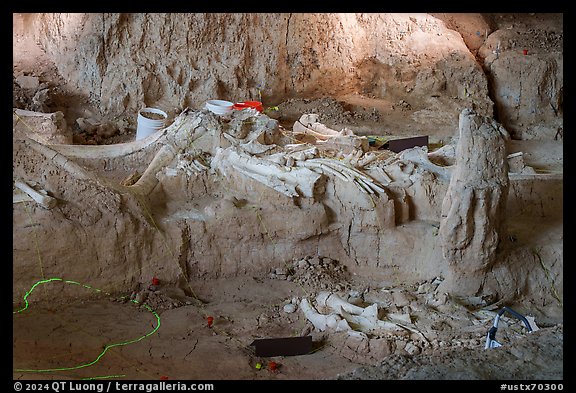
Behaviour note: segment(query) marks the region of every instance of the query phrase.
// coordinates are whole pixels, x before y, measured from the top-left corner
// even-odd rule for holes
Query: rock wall
[[[528,24],[530,17],[526,16],[522,18],[515,18],[513,23],[505,27],[503,26],[490,35],[478,52],[479,57],[483,64],[490,83],[491,96],[495,104],[495,111],[498,121],[502,123],[515,139],[557,139],[562,137],[563,129],[563,25],[561,16],[555,19],[555,23],[545,20],[538,24]]]
[[[505,126],[516,139],[547,139],[563,137],[563,23],[561,14],[511,14],[440,13],[428,14],[292,14],[288,13],[264,14],[71,14],[61,13],[26,15],[28,34],[32,34],[55,63],[61,75],[84,96],[89,96],[107,120],[125,121],[134,127],[136,111],[144,106],[159,106],[174,116],[186,107],[200,108],[208,98],[225,98],[231,100],[262,99],[266,105],[275,105],[291,97],[339,96],[355,93],[392,102],[407,101],[422,116],[442,99],[442,111],[455,119],[462,108],[474,106],[476,111],[491,116],[494,109],[497,120]]]
[[[462,37],[470,51],[475,55],[477,54],[478,50],[484,43],[487,38],[493,31],[493,24],[487,16],[479,13],[433,13],[431,15],[445,22],[447,27],[458,32]]]
[[[358,92],[378,98],[395,99],[409,95],[412,102],[427,99],[435,93],[461,99],[463,107],[474,102],[476,109],[490,116],[492,109],[486,78],[459,34],[445,26],[443,21],[426,14],[38,14],[34,24],[34,34],[46,51],[55,61],[61,74],[98,103],[101,111],[111,117],[134,113],[143,106],[159,106],[175,115],[186,106],[199,109],[208,98],[225,98],[233,101],[262,98],[266,104],[274,104],[288,97],[299,95],[314,96],[343,94]],[[430,69],[435,69],[432,79]]]

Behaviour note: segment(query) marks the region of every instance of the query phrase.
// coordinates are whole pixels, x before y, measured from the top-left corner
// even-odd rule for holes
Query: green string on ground
[[[75,370],[85,368],[96,364],[106,353],[110,349],[116,347],[124,346],[138,342],[148,337],[156,332],[160,326],[160,316],[146,304],[142,303],[141,305],[149,311],[156,318],[157,324],[155,328],[147,333],[134,339],[116,343],[106,345],[102,351],[93,361],[70,367],[63,367],[48,369],[14,369],[15,372],[23,372],[42,373]],[[26,293],[23,298],[25,305],[20,309],[13,312],[13,314],[17,314],[23,312],[29,308],[28,298],[37,287],[44,284],[58,281],[68,284],[77,285],[98,292],[103,292],[110,296],[110,294],[94,287],[71,280],[65,280],[61,278],[51,278],[38,281]],[[134,300],[129,300],[136,304],[140,304],[138,301]]]
[[[105,379],[118,378],[122,378],[127,376],[124,374],[119,374],[121,375],[116,375],[100,376],[92,377],[82,378],[82,380],[94,380]]]

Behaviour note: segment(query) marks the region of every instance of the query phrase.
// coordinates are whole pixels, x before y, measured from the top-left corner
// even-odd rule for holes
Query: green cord
[[[124,374],[120,374],[122,375],[116,375],[102,376],[90,377],[86,378],[82,378],[82,380],[91,380],[104,379],[117,378],[121,378],[127,376]]]
[[[92,366],[100,360],[110,348],[123,346],[138,342],[148,337],[156,332],[160,326],[160,316],[146,304],[142,303],[145,308],[156,317],[157,323],[156,327],[151,331],[142,336],[127,341],[106,345],[100,354],[93,361],[75,366],[49,369],[15,369],[16,372],[32,372],[39,373],[75,370]],[[31,288],[24,296],[25,307],[13,312],[13,314],[20,313],[29,308],[28,297],[38,285],[56,281],[60,281],[64,283],[78,285],[88,289],[94,290],[98,292],[103,292],[110,296],[110,294],[101,290],[75,281],[67,280],[60,278],[51,278],[38,281]],[[140,303],[135,300],[130,301],[136,304]]]

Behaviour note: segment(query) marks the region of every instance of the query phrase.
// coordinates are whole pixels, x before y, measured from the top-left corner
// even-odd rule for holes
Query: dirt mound
[[[412,357],[397,355],[389,356],[377,366],[365,366],[357,369],[350,373],[339,375],[336,379],[351,380],[359,379],[364,380],[376,379],[381,380],[486,380],[563,380],[563,325],[553,327],[539,330],[524,337],[520,337],[513,340],[505,346],[494,349],[484,350],[479,348],[455,350],[446,353],[433,355],[420,355]]]

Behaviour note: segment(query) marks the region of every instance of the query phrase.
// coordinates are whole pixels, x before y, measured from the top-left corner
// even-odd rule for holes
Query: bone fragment
[[[399,153],[398,156],[401,160],[408,161],[417,164],[417,166],[421,167],[437,175],[441,179],[447,182],[451,181],[450,180],[451,174],[451,168],[439,166],[431,162],[428,156],[427,147],[416,147],[409,149],[405,150]]]
[[[337,160],[325,158],[314,158],[301,162],[297,162],[297,165],[326,172],[339,178],[344,181],[353,181],[361,191],[367,194],[371,194],[375,192],[381,193],[385,193],[384,189],[376,183],[376,181],[360,171],[345,164]]]
[[[141,195],[148,195],[156,185],[158,182],[156,175],[160,170],[172,162],[175,156],[175,152],[172,146],[168,145],[164,145],[155,156],[150,164],[140,178],[134,185],[127,187],[130,191],[136,192]]]
[[[347,302],[334,293],[323,291],[317,295],[316,300],[319,306],[325,307],[329,308],[333,310],[339,310],[340,308],[347,312],[352,314],[359,315],[364,311],[364,308],[357,306]]]
[[[342,299],[336,294],[324,291],[319,293],[316,299],[319,306],[327,309],[330,314],[325,315],[317,313],[305,298],[301,301],[301,308],[306,316],[318,329],[322,331],[332,326],[336,323],[342,325],[342,322],[338,322],[338,318],[343,318],[347,323],[349,327],[351,324],[363,332],[378,331],[401,331],[408,328],[397,323],[379,320],[377,304],[373,304],[365,308],[354,305]]]
[[[226,176],[233,176],[232,169],[243,175],[253,179],[289,197],[296,197],[302,195],[306,197],[313,197],[315,185],[321,176],[317,173],[307,168],[293,168],[278,164],[270,160],[253,156],[248,154],[233,146],[225,149],[217,149],[216,153],[212,161],[212,166]]]
[[[40,205],[46,209],[50,209],[54,208],[57,204],[57,200],[54,198],[43,194],[35,190],[23,181],[15,181],[15,186],[24,192]]]
[[[300,303],[300,308],[303,312],[305,316],[314,326],[317,330],[321,331],[332,330],[337,332],[342,331],[347,331],[351,329],[347,321],[337,314],[333,314],[325,315],[318,313],[312,306],[306,298],[303,298]]]

